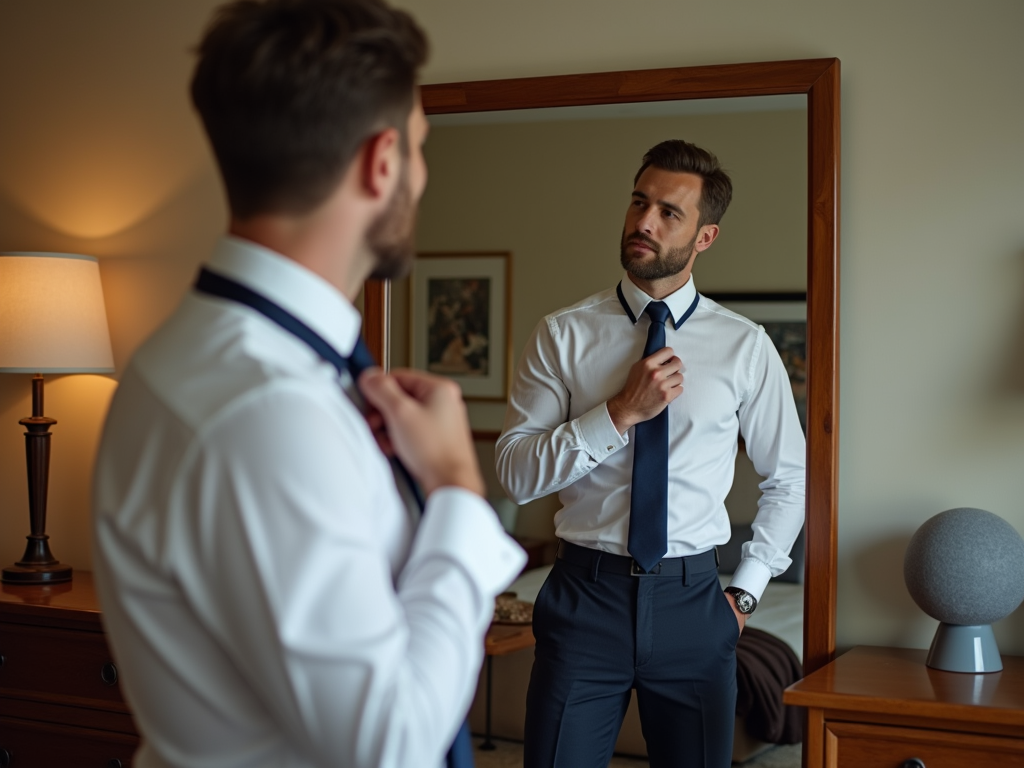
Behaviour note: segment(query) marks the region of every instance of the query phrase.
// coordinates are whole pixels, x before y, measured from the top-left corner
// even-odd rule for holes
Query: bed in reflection
[[[793,565],[784,575],[772,580],[751,617],[737,647],[737,716],[733,754],[733,762],[744,762],[774,744],[798,743],[802,740],[802,714],[794,708],[782,705],[783,689],[801,677],[800,659],[803,640],[803,537],[802,533],[791,554]],[[526,693],[533,657],[532,648],[493,659],[492,731],[494,736],[522,740]],[[634,696],[629,707],[615,749],[619,754],[646,755]],[[741,544],[750,539],[752,532],[749,525],[733,525],[733,535],[729,544],[719,548],[721,582],[727,585],[739,559]],[[533,602],[551,566],[527,570],[510,588],[522,600]],[[475,732],[484,732],[484,680],[483,675],[471,713],[471,724]]]

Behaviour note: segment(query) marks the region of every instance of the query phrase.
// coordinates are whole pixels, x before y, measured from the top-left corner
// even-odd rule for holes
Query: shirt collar
[[[253,242],[232,236],[225,236],[220,239],[208,264],[210,270],[241,283],[282,307],[314,330],[346,357],[352,353],[360,332],[361,317],[351,302],[334,287],[322,278],[291,259]]]
[[[674,323],[678,323],[690,307],[697,293],[692,275],[684,285],[662,300],[668,307]],[[633,318],[640,318],[649,303],[655,300],[638,287],[629,278],[626,273],[619,284],[623,296],[633,314]]]

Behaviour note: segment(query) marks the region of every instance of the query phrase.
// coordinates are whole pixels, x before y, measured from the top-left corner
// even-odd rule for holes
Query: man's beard
[[[417,205],[413,201],[409,184],[407,164],[403,164],[395,192],[388,206],[372,223],[367,233],[367,244],[377,258],[377,263],[371,275],[372,279],[399,279],[405,276],[411,267],[415,254],[415,231],[417,212]]]
[[[697,232],[688,244],[680,248],[671,248],[662,256],[660,244],[642,233],[636,232],[627,238],[624,229],[620,247],[620,262],[624,269],[635,277],[645,280],[656,280],[676,275],[686,269],[693,255],[697,236]],[[646,260],[642,257],[632,257],[627,253],[626,246],[629,241],[639,241],[654,250],[653,259]]]

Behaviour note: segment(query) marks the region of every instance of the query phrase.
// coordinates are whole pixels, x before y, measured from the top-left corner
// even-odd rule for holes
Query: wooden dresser
[[[1024,658],[1003,656],[1003,672],[977,675],[936,671],[925,666],[926,651],[877,647],[857,647],[787,689],[784,702],[809,708],[809,726],[804,745],[806,767],[814,768],[1024,768]]]
[[[0,768],[123,768],[129,766],[139,739],[128,709],[121,697],[117,671],[106,642],[91,572],[75,572],[71,583],[38,587],[0,584]]]

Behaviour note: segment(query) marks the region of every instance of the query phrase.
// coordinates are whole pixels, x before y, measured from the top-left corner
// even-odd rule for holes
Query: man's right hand
[[[483,496],[486,490],[472,441],[466,409],[459,386],[453,381],[415,370],[399,369],[385,375],[379,367],[365,371],[359,378],[358,385],[365,398],[380,414],[371,418],[371,424],[385,452],[397,455],[417,480],[426,495],[443,486],[462,487]],[[383,436],[373,423],[378,418],[383,419],[387,434]]]
[[[624,388],[607,402],[609,415],[617,431],[622,434],[637,423],[649,420],[660,413],[683,392],[682,362],[668,346],[631,365]]]

